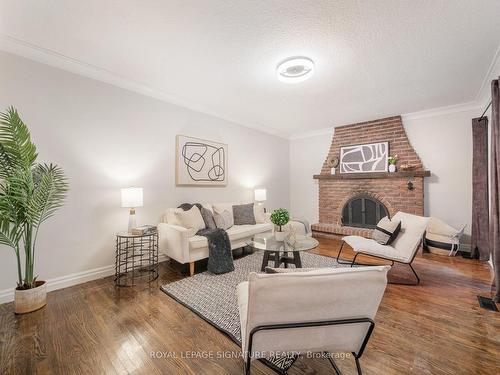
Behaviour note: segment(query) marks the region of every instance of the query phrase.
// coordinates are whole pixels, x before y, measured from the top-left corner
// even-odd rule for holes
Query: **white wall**
[[[425,214],[439,217],[451,225],[457,226],[467,224],[466,232],[470,233],[471,208],[472,196],[472,142],[471,119],[480,115],[480,109],[470,109],[465,111],[417,118],[411,116],[403,117],[403,123],[411,143],[423,161],[425,168],[432,172],[431,178],[425,178]],[[292,213],[306,218],[313,223],[318,221],[318,183],[312,179],[312,175],[320,173],[322,165],[329,150],[332,132],[304,138],[292,139],[290,143],[290,196]]]
[[[471,228],[472,202],[472,118],[482,115],[479,108],[469,110],[415,119],[404,118],[403,122],[410,142],[421,158],[426,169],[430,170],[432,174],[430,178],[425,178],[424,195],[424,209],[426,215],[438,217],[454,227],[459,227],[466,224],[465,233],[470,234]]]
[[[138,223],[157,223],[163,209],[185,202],[212,201],[252,201],[254,187],[267,187],[267,208],[289,207],[288,141],[210,116],[172,105],[6,53],[0,53],[0,111],[11,105],[15,106],[31,130],[33,138],[38,147],[40,160],[54,162],[63,168],[69,178],[71,188],[66,206],[41,229],[36,258],[36,272],[41,279],[50,280],[63,277],[61,285],[65,285],[65,276],[97,269],[106,273],[114,263],[114,233],[127,227],[128,211],[120,207],[120,188],[133,185],[144,187],[144,207],[137,209]],[[228,143],[229,181],[228,187],[175,187],[175,134],[182,134]],[[0,248],[0,301],[10,298],[8,294],[15,285],[16,277],[13,250]]]
[[[313,175],[321,173],[321,169],[329,150],[332,139],[333,131],[328,132],[328,133],[290,140],[290,206],[292,216],[308,219],[311,224],[319,222],[319,211],[318,180],[313,180]]]

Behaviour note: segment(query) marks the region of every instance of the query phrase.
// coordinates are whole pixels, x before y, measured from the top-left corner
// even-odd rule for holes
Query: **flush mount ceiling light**
[[[279,64],[276,69],[277,76],[280,81],[287,83],[296,83],[304,81],[312,76],[314,72],[314,62],[310,58],[304,57],[291,57],[286,59]]]

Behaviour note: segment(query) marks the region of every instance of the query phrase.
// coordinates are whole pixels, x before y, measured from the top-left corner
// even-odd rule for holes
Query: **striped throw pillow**
[[[388,245],[392,243],[397,237],[401,229],[401,221],[392,221],[386,216],[380,220],[372,234],[372,239],[373,239],[380,244],[384,245]]]

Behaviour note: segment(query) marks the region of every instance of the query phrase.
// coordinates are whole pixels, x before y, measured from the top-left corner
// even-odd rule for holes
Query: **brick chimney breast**
[[[383,204],[391,217],[399,211],[420,215],[424,215],[424,184],[422,179],[430,173],[425,171],[421,159],[410,144],[402,122],[401,115],[388,118],[342,126],[335,128],[330,148],[322,167],[321,174],[313,177],[319,179],[319,223],[312,226],[315,235],[339,236],[356,234],[368,237],[372,234],[370,229],[342,226],[342,211],[346,203],[352,198],[361,195],[374,198]],[[405,174],[401,172],[393,174],[381,172],[377,175],[370,173],[343,174],[339,176],[339,170],[337,166],[336,175],[332,176],[327,160],[332,157],[340,157],[340,147],[373,143],[378,142],[389,142],[389,155],[398,155],[397,167],[406,164],[412,165],[412,171]],[[410,179],[413,184],[413,190],[409,190],[407,184]]]

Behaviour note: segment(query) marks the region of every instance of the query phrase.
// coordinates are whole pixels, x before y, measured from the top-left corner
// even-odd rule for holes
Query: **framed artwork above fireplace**
[[[340,147],[340,173],[359,173],[382,172],[387,172],[388,166],[389,146],[389,142],[377,142],[379,143],[362,144],[358,145],[344,146]]]

